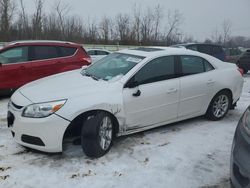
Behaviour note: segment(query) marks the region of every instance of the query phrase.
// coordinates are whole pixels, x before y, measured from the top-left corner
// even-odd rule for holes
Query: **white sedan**
[[[80,137],[83,150],[88,157],[101,157],[110,150],[114,137],[131,134],[175,122],[203,115],[212,120],[220,120],[226,115],[229,109],[234,107],[241,95],[243,84],[242,76],[236,65],[223,62],[211,56],[197,52],[184,49],[157,47],[151,47],[120,51],[109,55],[86,69],[63,73],[35,81],[22,87],[13,94],[9,103],[8,125],[16,142],[27,147],[47,152],[63,152],[63,140],[71,135]]]

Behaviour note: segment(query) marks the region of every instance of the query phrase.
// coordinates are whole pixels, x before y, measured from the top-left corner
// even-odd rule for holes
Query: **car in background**
[[[86,155],[94,158],[103,156],[110,150],[115,136],[127,135],[175,122],[204,115],[211,120],[221,120],[236,103],[241,95],[243,84],[243,78],[236,65],[223,62],[209,55],[189,50],[163,47],[142,48],[122,50],[109,55],[81,71],[77,70],[56,75],[32,82],[22,87],[13,94],[8,105],[8,125],[16,142],[27,147],[47,152],[63,152],[63,140],[74,133],[81,139],[82,148]]]
[[[215,57],[221,60],[222,61],[226,61],[226,55],[224,51],[222,46],[213,44],[196,43],[187,43],[185,44],[179,44],[171,46],[171,47],[175,47],[184,48],[196,51],[210,55]]]
[[[88,54],[91,58],[93,63],[95,63],[97,61],[110,54],[111,52],[106,50],[100,49],[86,49],[86,50]]]
[[[238,59],[243,52],[244,51],[242,51],[238,48],[224,48],[224,50],[226,54],[226,62],[229,62],[236,63]]]
[[[4,46],[4,43],[0,43],[0,48],[1,50]]]
[[[231,154],[230,167],[231,181],[234,187],[237,188],[241,188],[250,187],[250,134],[250,106],[249,106],[239,121],[234,137]]]
[[[246,51],[242,53],[237,61],[237,63],[236,63],[239,68],[243,69],[245,75],[250,69],[250,49],[247,49]]]
[[[53,41],[18,41],[16,42],[8,43],[4,48],[0,50],[0,95],[3,95],[11,93],[11,91],[16,89],[29,82],[48,76],[55,74],[80,68],[85,65],[90,65],[91,61],[89,56],[81,45],[69,42]]]

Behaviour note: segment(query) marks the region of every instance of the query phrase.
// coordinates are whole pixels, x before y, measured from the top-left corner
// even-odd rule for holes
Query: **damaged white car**
[[[116,136],[122,136],[198,116],[204,115],[212,120],[220,120],[226,115],[229,109],[234,107],[242,92],[243,81],[241,73],[235,65],[226,63],[208,55],[184,49],[157,47],[124,50],[111,54],[86,69],[67,72],[41,79],[26,85],[15,92],[11,98],[8,109],[8,125],[16,142],[27,147],[47,152],[63,152],[63,140],[70,136],[77,136],[81,138],[82,148],[86,155],[92,157],[100,157],[109,151]]]

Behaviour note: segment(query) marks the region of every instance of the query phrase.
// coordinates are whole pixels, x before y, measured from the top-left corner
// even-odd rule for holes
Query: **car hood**
[[[99,93],[103,91],[108,88],[111,83],[101,80],[97,81],[92,78],[81,75],[80,71],[79,70],[75,71],[72,71],[52,76],[47,77],[30,83],[26,85],[19,89],[20,93],[30,100],[35,103],[51,101],[65,99],[69,99],[74,97],[85,96]]]

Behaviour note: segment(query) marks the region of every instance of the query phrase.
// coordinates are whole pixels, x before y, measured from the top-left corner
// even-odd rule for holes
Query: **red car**
[[[16,89],[25,84],[32,81],[51,75],[63,72],[81,68],[82,66],[91,64],[91,59],[84,49],[81,45],[69,42],[51,41],[19,41],[17,42],[10,43],[0,50],[0,95],[4,95],[4,94]]]

